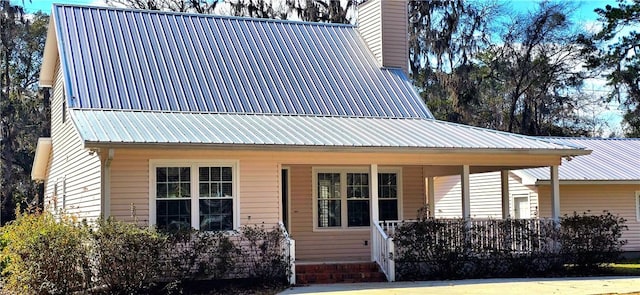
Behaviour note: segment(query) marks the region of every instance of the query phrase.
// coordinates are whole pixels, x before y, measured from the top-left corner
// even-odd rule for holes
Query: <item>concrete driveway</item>
[[[640,294],[640,277],[590,277],[586,278],[545,278],[487,279],[444,281],[410,282],[339,284],[302,286],[288,289],[279,294],[285,295],[290,294],[346,294],[353,295],[360,294],[364,295],[393,294],[498,294],[515,294],[520,295],[529,294],[533,295],[544,294],[626,294],[631,293]]]

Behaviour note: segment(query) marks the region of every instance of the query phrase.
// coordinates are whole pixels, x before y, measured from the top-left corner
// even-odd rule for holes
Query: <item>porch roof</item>
[[[569,144],[554,143],[544,139],[513,134],[451,123],[430,119],[415,118],[395,119],[387,118],[284,115],[246,114],[140,111],[72,109],[70,113],[80,135],[88,147],[93,146],[121,144],[153,144],[232,145],[290,147],[331,147],[350,148],[365,147],[388,148],[409,148],[455,150],[478,150],[536,152],[564,155],[579,155],[590,153],[581,147]]]

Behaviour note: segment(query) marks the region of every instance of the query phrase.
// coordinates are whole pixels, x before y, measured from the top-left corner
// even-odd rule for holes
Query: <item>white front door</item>
[[[514,218],[519,219],[523,219],[530,218],[530,211],[529,198],[526,196],[521,196],[515,197],[515,195],[513,199],[514,201]]]

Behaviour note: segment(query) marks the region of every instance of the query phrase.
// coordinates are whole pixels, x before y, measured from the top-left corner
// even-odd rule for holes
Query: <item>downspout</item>
[[[102,187],[101,210],[103,219],[108,219],[110,216],[110,199],[111,175],[111,165],[115,152],[113,148],[109,148],[105,158],[103,154],[102,181]]]

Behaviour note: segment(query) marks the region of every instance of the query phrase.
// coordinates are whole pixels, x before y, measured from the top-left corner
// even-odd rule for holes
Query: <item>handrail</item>
[[[379,265],[382,271],[385,275],[388,281],[395,281],[395,274],[394,249],[393,238],[389,237],[380,225],[378,221],[374,222],[375,229],[372,234],[373,234],[372,238],[373,240],[372,251],[375,262]]]
[[[296,284],[295,258],[295,240],[291,239],[287,230],[282,221],[279,221],[278,225],[283,234],[284,239],[283,240],[283,244],[282,246],[285,256],[288,257],[289,269],[290,271],[288,275],[288,280],[289,284],[294,285]]]

